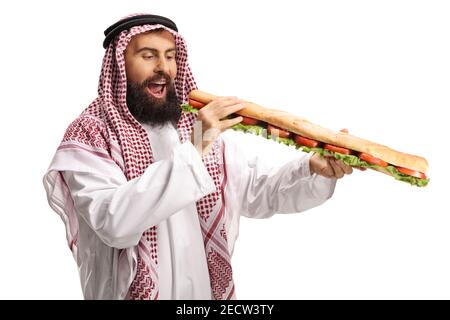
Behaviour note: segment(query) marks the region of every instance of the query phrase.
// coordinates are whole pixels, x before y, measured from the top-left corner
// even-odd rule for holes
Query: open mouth
[[[161,98],[165,96],[166,94],[167,88],[167,84],[164,82],[160,82],[162,83],[150,83],[147,87],[150,94],[156,98]]]

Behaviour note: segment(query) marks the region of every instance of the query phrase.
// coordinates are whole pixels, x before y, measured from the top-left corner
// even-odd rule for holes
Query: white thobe
[[[79,220],[78,256],[83,263],[79,266],[83,292],[86,299],[124,299],[125,289],[116,284],[130,282],[130,276],[135,270],[136,250],[130,250],[137,245],[143,232],[150,227],[157,225],[158,253],[158,268],[160,299],[212,299],[207,263],[195,201],[215,191],[215,186],[194,146],[189,142],[181,143],[176,130],[173,126],[155,127],[144,125],[149,138],[155,162],[151,164],[139,178],[127,181],[118,166],[107,171],[118,173],[108,175],[92,170],[88,172],[64,171],[63,176],[69,188]],[[248,161],[237,145],[226,134],[222,134],[225,150],[224,156],[227,175],[227,183],[224,192],[226,225],[229,249],[231,254],[238,234],[239,215],[257,218],[267,218],[276,213],[300,212],[321,204],[333,194],[336,180],[310,174],[309,168],[309,155],[303,155],[279,168],[268,168],[257,158]],[[127,269],[127,275],[118,274],[118,249],[128,248],[134,258],[128,258],[128,264],[121,262],[122,270]],[[120,278],[129,280],[118,282]]]

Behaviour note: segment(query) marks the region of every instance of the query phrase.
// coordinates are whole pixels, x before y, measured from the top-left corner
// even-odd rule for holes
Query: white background
[[[262,220],[243,219],[233,261],[238,299],[450,299],[450,243],[449,176],[448,119],[450,75],[450,9],[447,1],[225,1],[108,1],[28,1],[0,2],[1,49],[0,54],[1,115],[0,120],[1,146],[0,299],[82,299],[76,266],[66,245],[63,224],[47,203],[41,179],[67,126],[95,97],[103,52],[103,29],[129,13],[144,12],[164,15],[173,19],[187,40],[192,68],[200,89],[219,95],[236,95],[268,107],[287,110],[331,129],[349,128],[351,133],[411,153],[424,156],[429,160],[431,183],[427,188],[412,187],[376,172],[357,172],[339,182],[333,198],[325,204],[308,212]],[[269,143],[259,144],[247,136],[242,138],[248,150],[282,163],[296,155],[290,149]]]

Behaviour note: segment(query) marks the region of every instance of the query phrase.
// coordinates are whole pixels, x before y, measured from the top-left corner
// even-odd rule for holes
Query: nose
[[[163,58],[158,59],[158,62],[155,67],[155,73],[163,71],[162,72],[169,74],[170,71],[169,64],[166,58],[162,57]]]

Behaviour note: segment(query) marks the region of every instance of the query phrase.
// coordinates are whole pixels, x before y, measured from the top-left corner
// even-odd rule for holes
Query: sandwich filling
[[[391,175],[396,179],[416,186],[423,187],[427,185],[429,181],[423,173],[418,173],[418,176],[413,176],[400,172],[399,170],[404,171],[410,169],[401,168],[385,162],[381,160],[377,164],[368,162],[353,154],[345,154],[336,150],[342,149],[344,151],[349,149],[335,147],[334,151],[332,146],[328,145],[324,145],[318,142],[317,146],[313,147],[298,143],[301,139],[292,138],[292,136],[301,137],[292,133],[287,137],[280,137],[281,134],[272,134],[268,132],[266,123],[260,121],[256,124],[243,124],[242,122],[232,127],[233,130],[256,135],[296,148],[308,153],[311,152],[317,153],[323,156],[331,156],[342,161],[348,165],[355,167],[360,167],[369,168],[385,172]],[[189,104],[183,104],[181,107],[184,112],[198,113],[198,108],[194,107]],[[305,139],[307,140],[314,141],[315,140]]]

